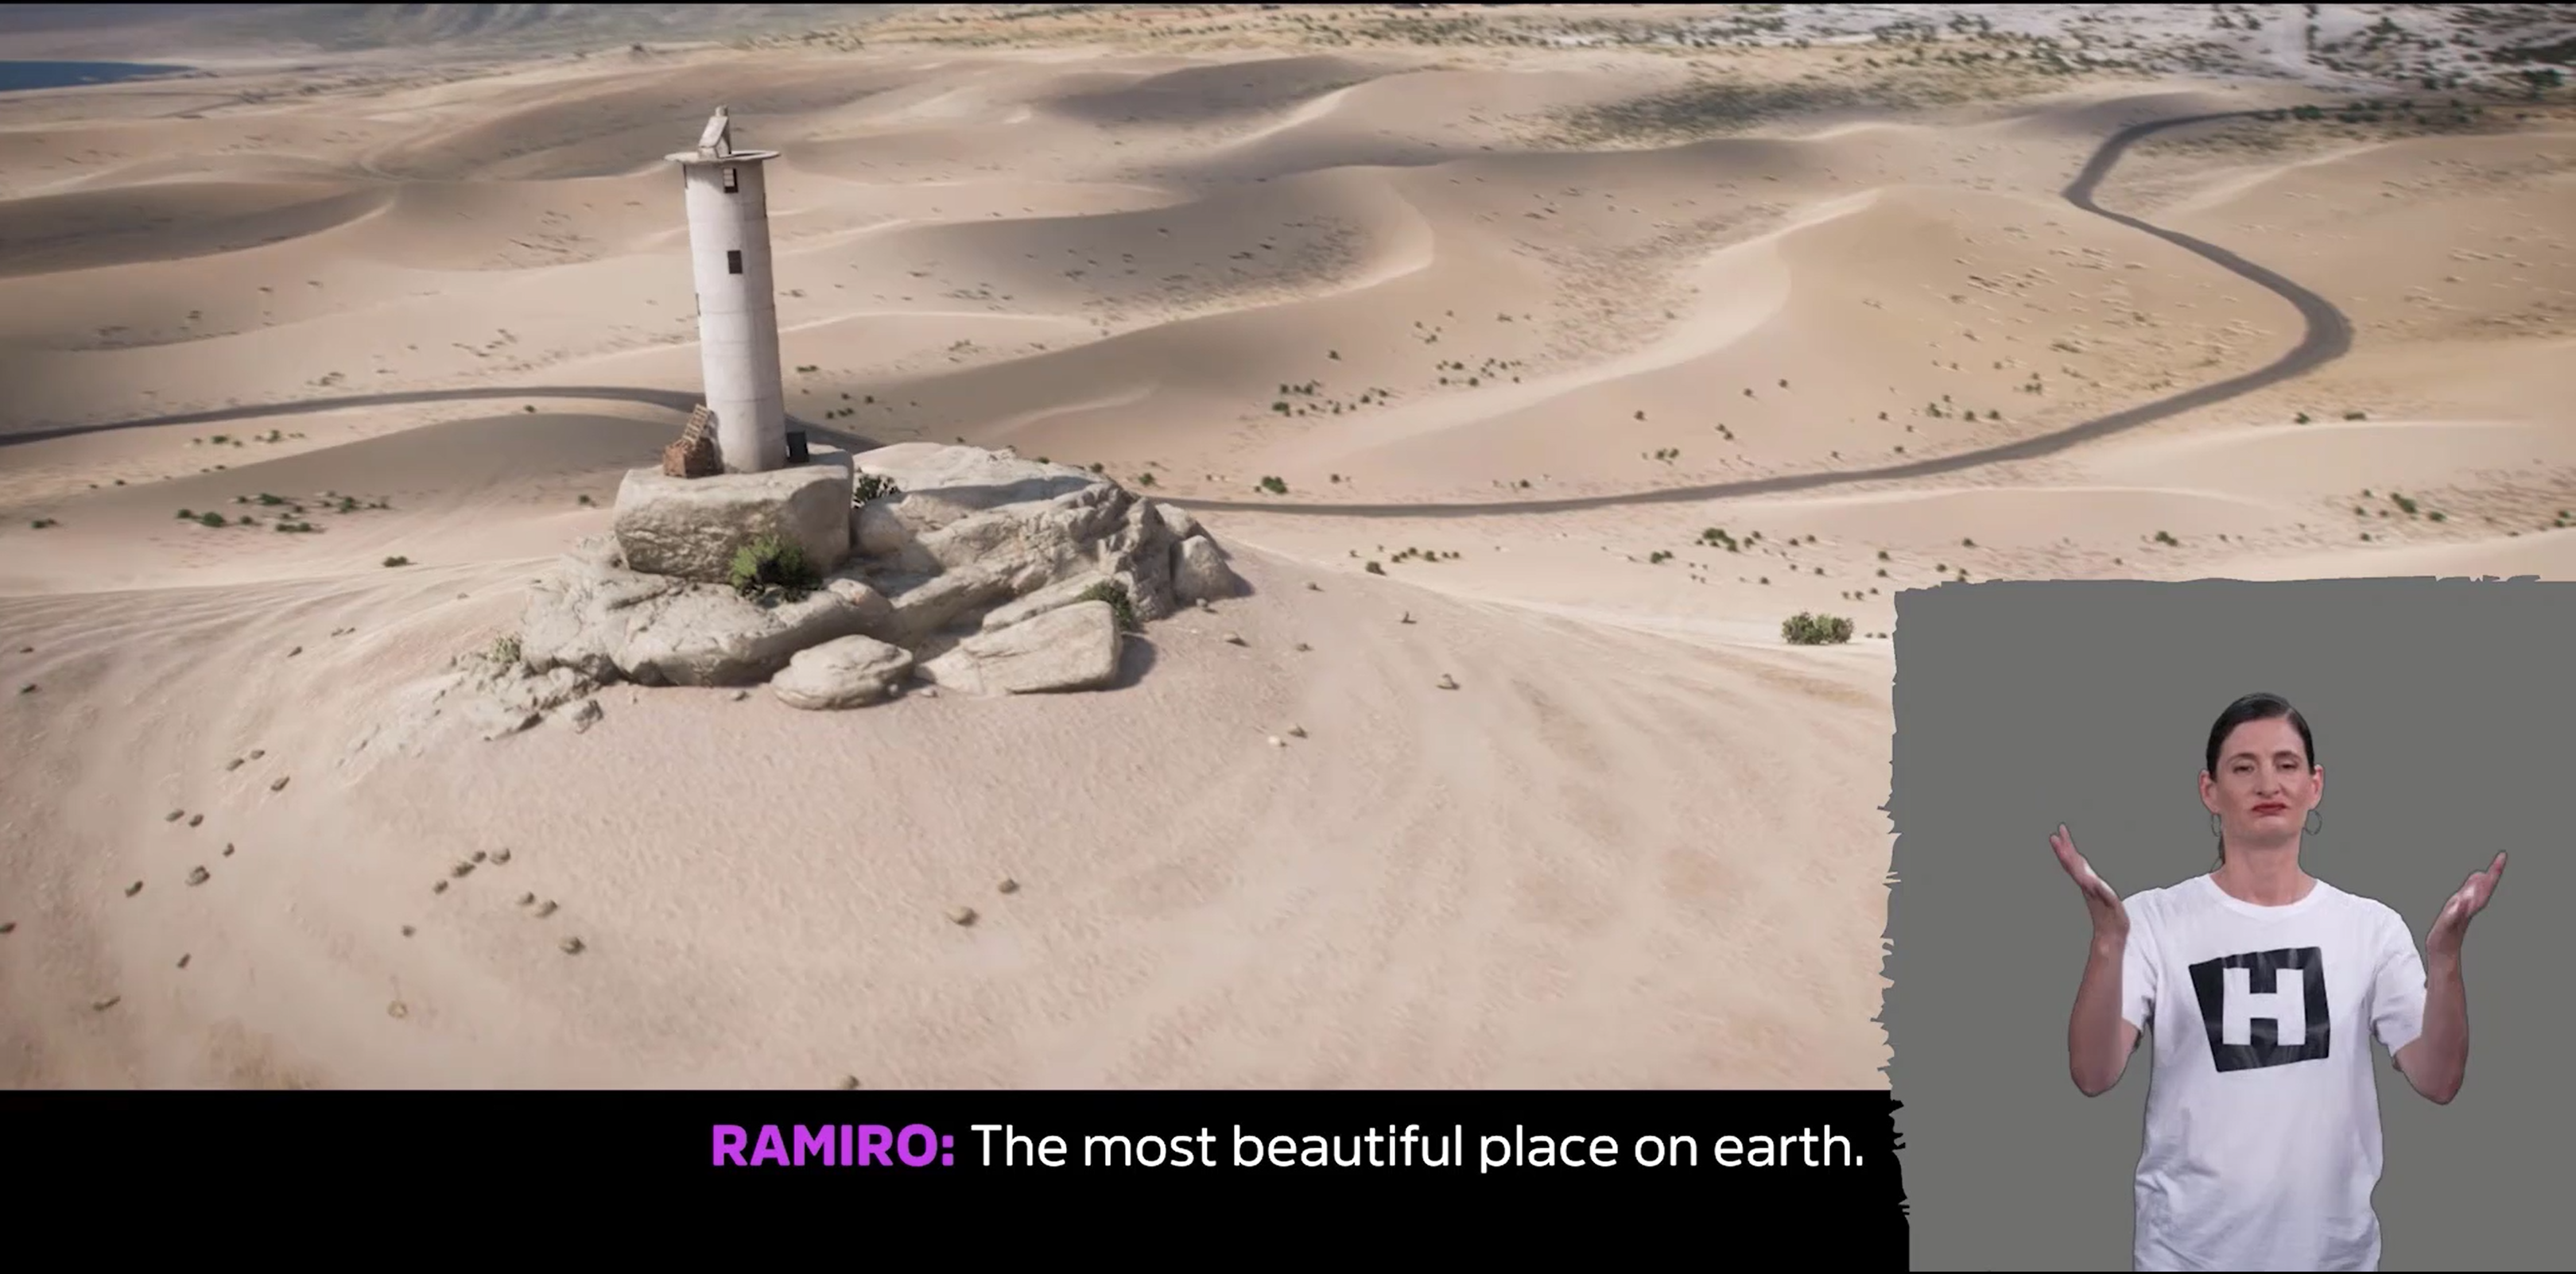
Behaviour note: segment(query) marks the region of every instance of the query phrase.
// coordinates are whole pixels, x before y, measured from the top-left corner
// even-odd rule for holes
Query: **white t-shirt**
[[[2382,1248],[2372,1197],[2382,1169],[2382,1141],[2369,1032],[2393,1055],[2422,1031],[2427,978],[2411,932],[2393,909],[2317,881],[2305,899],[2269,908],[2234,899],[2206,875],[2126,899],[2131,925],[2124,965],[2123,1017],[2153,1039],[2154,1061],[2136,1192],[2135,1269],[2142,1271],[2225,1270],[2372,1271]]]

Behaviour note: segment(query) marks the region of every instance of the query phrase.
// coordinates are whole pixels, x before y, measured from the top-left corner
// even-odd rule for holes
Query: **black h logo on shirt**
[[[2189,967],[2216,1069],[2221,1072],[2273,1067],[2329,1057],[2331,1029],[2321,948],[2307,947],[2238,954],[2205,961]]]

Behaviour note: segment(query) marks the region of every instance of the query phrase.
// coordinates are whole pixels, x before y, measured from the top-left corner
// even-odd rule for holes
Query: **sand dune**
[[[354,191],[322,185],[291,185],[275,182],[171,183],[9,201],[0,225],[0,274],[39,274],[239,251],[343,224],[386,206],[382,192]]]
[[[2297,86],[2079,68],[2004,77],[1977,61],[1898,67],[1857,45],[1551,47],[1545,21],[1675,23],[1661,8],[1551,18],[1534,5],[1435,22],[1239,7],[1192,16],[952,7],[857,30],[818,16],[752,48],[537,47],[508,15],[417,14],[417,50],[319,54],[237,26],[208,49],[270,44],[211,79],[0,97],[0,726],[12,748],[0,775],[0,1081],[21,1086],[1194,1086],[1877,1086],[1890,640],[1898,593],[1968,580],[2576,573],[2576,260],[2564,214],[2576,129],[2567,105],[2463,87],[2484,112],[2203,125],[2139,142],[2098,190],[2100,206],[2206,240],[2327,297],[2353,325],[2352,352],[2303,374],[2038,459],[1726,499],[1658,494],[1747,479],[1866,471],[2036,437],[2264,366],[2307,335],[2283,297],[2184,248],[2060,198],[2107,136],[2140,120],[2307,102]],[[843,714],[717,691],[609,691],[600,723],[489,742],[408,733],[405,717],[454,658],[514,632],[531,577],[576,537],[605,530],[620,474],[655,457],[701,379],[673,152],[719,102],[768,149],[788,409],[808,425],[879,442],[959,439],[1085,465],[1195,509],[1257,591],[1154,626],[1117,690],[1031,699],[911,698]],[[1853,619],[1848,646],[1787,647],[1780,621],[1801,609]],[[26,47],[108,48],[113,33],[51,31]],[[397,400],[290,415],[276,407],[355,394]],[[212,420],[19,437],[193,412]]]

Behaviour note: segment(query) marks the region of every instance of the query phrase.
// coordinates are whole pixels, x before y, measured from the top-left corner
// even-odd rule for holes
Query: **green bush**
[[[747,597],[775,588],[787,594],[789,601],[802,600],[803,596],[819,585],[819,576],[806,559],[801,547],[767,534],[737,549],[731,562],[730,582],[737,592]]]
[[[1854,630],[1853,621],[1847,618],[1816,615],[1801,611],[1784,622],[1782,628],[1784,640],[1792,644],[1807,645],[1840,644],[1850,641]]]
[[[1104,580],[1089,587],[1078,598],[1082,601],[1100,601],[1108,603],[1114,612],[1118,629],[1123,632],[1141,632],[1142,628],[1128,590],[1116,580]]]
[[[891,479],[880,474],[862,473],[855,482],[852,503],[854,508],[873,500],[895,497],[900,494],[897,484]]]

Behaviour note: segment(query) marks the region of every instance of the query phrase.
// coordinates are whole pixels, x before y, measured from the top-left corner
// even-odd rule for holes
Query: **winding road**
[[[2060,197],[2082,211],[2170,242],[2279,296],[2297,308],[2307,328],[2298,345],[2259,369],[2032,437],[1961,453],[1875,468],[1832,470],[1699,485],[1575,497],[1443,503],[1260,502],[1156,496],[1157,501],[1188,509],[1373,518],[1441,518],[1572,511],[1609,507],[1736,498],[1940,475],[2050,455],[2307,374],[2349,352],[2353,338],[2350,321],[2336,306],[2297,283],[2221,247],[2097,205],[2093,193],[2132,145],[2154,134],[2185,126],[2272,115],[2264,111],[2237,111],[2158,119],[2123,128],[2099,145]],[[581,398],[637,402],[687,412],[700,400],[695,393],[634,387],[580,386],[572,387],[493,387],[391,392],[219,409],[0,436],[0,446],[126,428],[205,423],[358,407],[485,398]],[[868,440],[789,419],[816,438],[859,451],[875,445]]]

